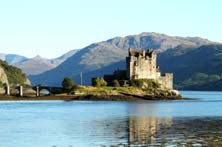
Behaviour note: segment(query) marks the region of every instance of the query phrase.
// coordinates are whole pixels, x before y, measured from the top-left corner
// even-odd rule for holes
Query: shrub
[[[143,87],[144,81],[142,80],[134,80],[133,83],[134,83],[135,87],[142,88]]]
[[[81,88],[79,85],[75,84],[74,83],[71,89],[72,90],[82,89]]]
[[[107,82],[102,78],[95,78],[94,80],[93,78],[92,84],[93,86],[98,87],[106,86],[107,84]]]
[[[119,81],[115,79],[114,81],[113,79],[113,86],[116,87],[120,87]]]
[[[154,88],[155,89],[160,87],[160,83],[158,83],[158,82],[151,79],[134,79],[136,80],[131,80],[130,83],[131,86],[140,88],[147,89],[147,88],[150,89]]]

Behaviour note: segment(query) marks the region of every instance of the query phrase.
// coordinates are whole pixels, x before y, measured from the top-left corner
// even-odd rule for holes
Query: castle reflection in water
[[[172,118],[168,117],[162,118],[162,119],[155,117],[154,117],[156,112],[155,109],[155,108],[150,107],[149,110],[151,111],[147,111],[147,105],[143,105],[141,104],[139,108],[138,105],[133,106],[129,111],[130,114],[136,113],[137,114],[141,114],[141,117],[132,117],[134,116],[129,117],[128,124],[128,144],[148,145],[153,145],[157,144],[158,140],[158,138],[163,138],[163,131],[171,127],[172,123]],[[145,117],[143,116],[150,115],[151,112],[153,116],[149,116]],[[145,114],[145,113],[149,113],[150,114]]]

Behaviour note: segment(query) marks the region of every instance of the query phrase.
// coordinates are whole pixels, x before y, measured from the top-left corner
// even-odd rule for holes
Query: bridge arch
[[[40,96],[41,92],[46,91],[44,92],[48,92],[48,95],[55,94],[59,94],[64,92],[64,89],[61,87],[57,87],[43,86],[36,86],[32,88],[34,89],[33,90],[37,91],[36,92],[36,96]]]

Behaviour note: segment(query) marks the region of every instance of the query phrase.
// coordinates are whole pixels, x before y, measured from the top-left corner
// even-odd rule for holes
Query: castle
[[[141,79],[152,79],[156,81],[161,84],[161,88],[165,89],[169,89],[172,90],[173,88],[173,74],[171,73],[166,73],[163,75],[161,75],[160,69],[156,62],[157,56],[157,54],[155,50],[149,49],[147,51],[143,50],[132,50],[131,47],[128,51],[128,57],[126,57],[126,70],[117,70],[111,75],[104,75],[104,80],[109,84],[107,85],[112,86],[113,82],[113,80],[118,80],[122,86],[127,86],[126,82],[130,80]],[[93,82],[93,81],[97,78],[92,78],[92,84]]]
[[[162,88],[173,89],[173,74],[171,73],[166,73],[162,76],[159,68],[156,63],[157,54],[155,50],[149,49],[147,51],[143,50],[132,50],[131,47],[128,51],[128,57],[126,57],[126,75],[128,80],[141,79],[152,79],[157,81],[161,84]]]

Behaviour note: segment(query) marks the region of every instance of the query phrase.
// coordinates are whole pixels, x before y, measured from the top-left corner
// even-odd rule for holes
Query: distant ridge
[[[0,59],[7,62],[8,64],[13,65],[21,69],[27,75],[34,75],[42,73],[51,69],[54,68],[59,65],[63,62],[68,58],[80,50],[76,49],[76,50],[72,50],[61,56],[57,58],[51,59],[44,58],[38,55],[36,57],[30,58],[25,57],[20,55],[10,54],[0,54]]]
[[[4,54],[0,53],[0,60],[6,61],[7,63],[12,65],[13,64],[22,62],[28,59],[28,58],[25,57],[20,55],[10,54]]]

